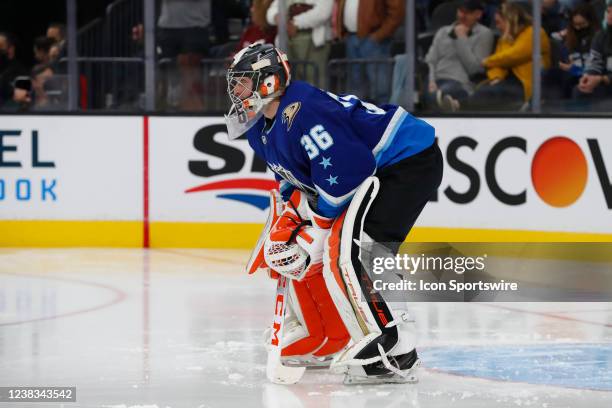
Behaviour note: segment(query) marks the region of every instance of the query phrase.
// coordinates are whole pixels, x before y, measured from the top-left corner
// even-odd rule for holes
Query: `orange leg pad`
[[[288,346],[282,350],[282,356],[306,355],[311,353],[319,357],[329,355],[339,351],[350,341],[350,336],[335,306],[327,289],[322,273],[319,271],[308,276],[301,281],[292,281],[292,282],[309,335]]]

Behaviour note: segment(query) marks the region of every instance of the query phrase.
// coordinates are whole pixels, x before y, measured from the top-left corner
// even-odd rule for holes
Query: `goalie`
[[[250,145],[258,156],[265,160],[280,184],[280,194],[273,193],[270,219],[248,265],[249,274],[261,269],[268,269],[273,277],[278,273],[290,278],[289,292],[290,306],[287,310],[282,353],[284,362],[305,366],[331,366],[332,370],[345,372],[345,383],[414,382],[418,365],[413,324],[401,307],[393,307],[369,287],[367,275],[360,266],[361,244],[369,242],[383,243],[392,252],[397,252],[427,202],[440,184],[442,175],[442,156],[436,144],[433,127],[394,105],[374,106],[351,95],[338,96],[299,81],[291,81],[290,68],[285,54],[271,45],[255,43],[237,53],[227,73],[228,91],[232,105],[226,119],[229,137],[234,139],[246,133]]]

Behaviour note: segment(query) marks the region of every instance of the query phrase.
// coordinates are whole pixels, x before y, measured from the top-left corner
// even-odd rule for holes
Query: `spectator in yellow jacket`
[[[496,102],[502,104],[510,102],[527,101],[532,97],[532,38],[533,34],[532,19],[525,7],[517,3],[504,3],[500,13],[496,18],[496,24],[503,34],[497,43],[495,52],[481,62],[487,69],[487,81],[479,86],[471,99],[489,105]],[[546,69],[550,67],[551,62],[550,53],[550,43],[546,33],[542,28],[541,33],[541,47],[542,67]]]

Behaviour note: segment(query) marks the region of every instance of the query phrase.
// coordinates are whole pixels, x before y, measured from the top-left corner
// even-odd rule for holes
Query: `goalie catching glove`
[[[247,267],[248,272],[252,273],[259,269],[269,269],[272,278],[276,272],[294,280],[302,280],[305,276],[320,273],[322,269],[322,264],[324,241],[328,234],[333,220],[319,216],[311,209],[304,194],[297,189],[283,207],[278,193],[275,189],[271,194],[271,211],[266,225]]]

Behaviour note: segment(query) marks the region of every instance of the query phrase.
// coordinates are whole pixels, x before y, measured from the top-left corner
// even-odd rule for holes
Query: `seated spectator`
[[[57,43],[63,46],[65,39],[65,34],[66,32],[65,25],[60,23],[50,23],[47,29],[46,36],[52,39]]]
[[[51,62],[57,62],[62,58],[66,56],[65,42],[66,30],[65,25],[60,23],[52,23],[48,26],[46,36],[52,40],[55,43],[51,46],[49,54]]]
[[[525,7],[517,3],[504,3],[496,19],[496,23],[502,35],[498,41],[494,53],[482,61],[483,66],[487,68],[487,81],[479,85],[470,99],[471,108],[485,109],[489,107],[499,108],[508,104],[526,102],[531,98],[532,90],[532,38],[533,34],[532,19]],[[542,68],[549,68],[551,62],[550,55],[550,42],[543,28],[540,33],[541,45]]]
[[[600,28],[600,24],[593,8],[590,4],[586,3],[577,6],[570,14],[569,24],[566,29],[552,35],[553,39],[561,42],[562,46],[562,55],[559,64],[559,68],[563,73],[560,79],[565,97],[570,97],[573,88],[577,85],[579,80],[582,75],[589,56],[591,44],[593,38]]]
[[[382,59],[391,57],[391,42],[394,32],[404,22],[405,8],[405,0],[339,0],[334,27],[337,31],[336,36],[342,39],[346,39],[346,58],[351,59]],[[368,90],[368,95],[357,95],[377,103],[386,103],[389,99],[389,80],[390,74],[385,65],[369,63],[366,67]],[[361,67],[357,64],[352,64],[349,68],[349,77],[348,86],[351,93],[361,89],[365,79],[361,77]]]
[[[38,36],[34,41],[34,56],[36,61],[41,64],[48,64],[51,60],[50,52],[52,47],[54,43],[54,40],[45,36]]]
[[[591,45],[590,56],[588,60],[583,74],[574,92],[576,98],[600,101],[603,99],[612,97],[612,12],[612,0],[608,0],[605,19],[606,25],[594,37]]]
[[[287,35],[288,33],[287,55],[290,62],[307,61],[313,63],[316,67],[316,75],[313,69],[306,68],[304,79],[315,86],[324,87],[327,69],[327,65],[331,48],[330,41],[332,37],[331,28],[331,20],[333,5],[333,0],[285,0],[288,8]],[[278,27],[278,0],[274,0],[267,10],[266,17],[268,24]],[[294,63],[294,73],[305,72],[296,68]]]
[[[53,108],[51,100],[47,92],[45,85],[53,76],[54,72],[51,66],[47,64],[39,64],[32,69],[31,77],[32,79],[31,110],[52,110]]]
[[[144,27],[143,23],[139,23],[132,27],[130,39],[131,39],[130,47],[132,51],[131,54],[134,57],[144,57]]]
[[[13,94],[13,82],[17,76],[27,75],[27,70],[23,66],[16,58],[16,42],[14,36],[8,33],[0,33],[0,107],[11,101]]]
[[[484,6],[480,0],[464,0],[463,4],[457,9],[457,21],[451,25],[440,28],[436,34],[432,44],[425,58],[429,68],[428,100],[436,102],[439,108],[446,110],[456,111],[474,89],[471,78],[478,74],[484,74],[485,70],[481,63],[484,58],[491,54],[494,42],[494,36],[491,30],[478,23],[483,14]]]
[[[49,97],[46,84],[54,77],[54,72],[52,66],[48,64],[39,64],[34,67],[31,72],[31,89],[29,90],[19,88],[15,88],[13,92],[12,101],[6,105],[11,110],[30,110],[39,111],[52,110],[56,108]]]
[[[52,23],[48,26],[46,36],[51,39],[62,49],[65,44],[65,38],[66,32],[65,25],[60,23]]]
[[[276,34],[276,28],[269,25],[266,19],[266,13],[273,0],[253,0],[250,10],[250,23],[243,32],[238,44],[235,49],[236,52],[256,42],[260,41],[273,44]]]

